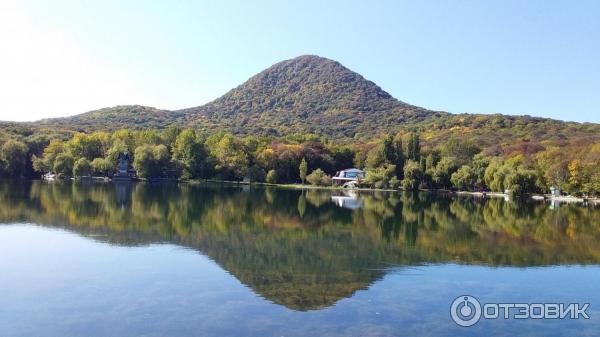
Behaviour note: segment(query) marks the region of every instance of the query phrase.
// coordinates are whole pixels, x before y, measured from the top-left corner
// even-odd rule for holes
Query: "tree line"
[[[240,137],[224,132],[208,134],[191,129],[171,127],[161,131],[151,129],[138,131],[123,129],[112,132],[76,133],[68,139],[59,138],[47,139],[34,138],[5,140],[0,149],[0,172],[4,178],[31,178],[47,172],[52,172],[62,177],[109,176],[115,171],[119,155],[127,151],[133,159],[132,164],[140,178],[168,177],[186,179],[248,180],[252,182],[289,183],[307,182],[314,185],[330,185],[332,176],[339,170],[354,167],[366,170],[366,179],[362,184],[369,187],[412,190],[421,189],[454,189],[470,191],[509,191],[517,196],[527,193],[547,193],[552,185],[569,193],[593,195],[600,195],[600,142],[588,144],[568,153],[556,146],[549,146],[530,151],[500,153],[484,148],[466,138],[453,137],[440,144],[431,145],[421,139],[421,134],[414,132],[392,134],[368,142],[348,143],[336,143],[312,134],[292,134],[285,137],[253,136]]]

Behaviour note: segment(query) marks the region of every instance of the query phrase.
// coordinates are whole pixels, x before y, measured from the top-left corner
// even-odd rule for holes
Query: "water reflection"
[[[363,206],[363,202],[362,198],[359,198],[357,191],[347,190],[341,191],[335,191],[332,193],[331,200],[338,206],[344,208],[353,209],[357,209]]]
[[[524,266],[571,264],[597,264],[600,260],[600,209],[567,204],[553,210],[542,202],[514,203],[498,199],[457,198],[425,193],[416,195],[354,192],[342,194],[315,190],[302,191],[255,187],[127,184],[100,184],[54,183],[0,184],[0,223],[25,222],[60,227],[116,245],[141,245],[167,241],[200,251],[264,298],[294,310],[312,310],[327,307],[382,278],[391,267],[450,262],[465,264]]]

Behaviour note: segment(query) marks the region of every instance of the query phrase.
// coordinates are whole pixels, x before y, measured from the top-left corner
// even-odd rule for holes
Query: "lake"
[[[426,193],[417,194],[299,190],[214,184],[198,185],[48,183],[36,182],[0,183],[0,336],[424,336],[500,336],[511,335],[550,336],[595,336],[600,329],[600,207],[562,204],[556,205],[541,201],[521,202]],[[471,327],[460,327],[451,319],[450,306],[456,297],[469,294],[484,303],[589,303],[588,319],[482,319]]]

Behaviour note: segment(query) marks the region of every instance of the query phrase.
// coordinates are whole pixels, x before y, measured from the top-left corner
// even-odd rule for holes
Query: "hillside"
[[[279,135],[298,131],[341,137],[353,137],[357,134],[364,135],[396,125],[419,121],[434,113],[425,109],[409,105],[394,98],[375,84],[343,66],[339,63],[325,58],[310,55],[295,58],[278,63],[259,73],[218,99],[203,106],[182,110],[186,117],[198,127],[224,127],[236,134],[266,134]]]
[[[498,147],[523,146],[535,148],[540,143],[556,145],[591,143],[600,139],[600,125],[589,123],[576,123],[526,116],[463,114],[452,114],[432,111],[405,103],[396,99],[375,84],[337,62],[322,57],[307,55],[278,63],[259,73],[219,98],[205,105],[176,111],[171,111],[136,105],[106,108],[69,117],[49,119],[26,123],[5,122],[0,124],[0,130],[8,136],[15,135],[70,133],[74,131],[116,130],[122,128],[143,129],[148,128],[163,129],[169,126],[192,127],[207,133],[226,131],[238,135],[259,135],[284,136],[293,133],[314,133],[330,139],[353,141],[361,140],[366,141],[390,132],[409,131],[421,131],[425,144],[436,145],[451,137],[466,137],[484,147]]]
[[[224,130],[237,134],[259,134],[280,136],[292,132],[309,132],[336,138],[364,137],[374,130],[386,130],[391,127],[421,121],[434,112],[399,101],[373,83],[335,61],[320,57],[307,55],[278,63],[252,77],[246,82],[217,99],[205,105],[176,111],[171,111],[136,105],[106,108],[68,117],[47,119],[25,123],[1,123],[2,126],[17,126],[78,131],[113,130],[125,127],[137,129],[148,128],[164,128],[172,125],[191,126],[208,131]]]
[[[181,124],[182,114],[175,111],[163,110],[151,107],[136,105],[125,105],[96,110],[73,116],[60,118],[43,119],[35,122],[26,124],[42,127],[55,127],[72,130],[90,131],[103,130],[114,130],[125,127],[137,128],[165,128],[174,124]]]

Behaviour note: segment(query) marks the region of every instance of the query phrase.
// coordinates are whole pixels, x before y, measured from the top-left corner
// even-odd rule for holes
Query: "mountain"
[[[307,55],[278,63],[252,77],[247,81],[214,101],[202,106],[180,111],[192,122],[201,127],[223,127],[238,134],[269,134],[278,135],[293,132],[306,132],[339,136],[353,137],[357,134],[370,134],[374,130],[384,129],[389,126],[421,120],[434,113],[425,109],[407,104],[396,99],[375,84],[337,62],[319,56]]]
[[[600,125],[591,123],[577,123],[527,116],[488,115],[474,114],[453,114],[425,109],[397,100],[378,86],[333,60],[313,55],[305,55],[278,63],[257,74],[219,98],[202,106],[172,111],[137,105],[106,108],[69,117],[48,119],[25,123],[8,122],[0,123],[1,133],[25,135],[37,133],[70,133],[74,131],[114,130],[122,128],[142,129],[147,128],[163,129],[170,126],[191,127],[208,132],[225,131],[240,135],[262,135],[283,136],[293,133],[314,133],[331,139],[344,140],[368,140],[386,133],[420,130],[424,143],[434,146],[452,137],[467,137],[472,141],[495,152],[498,146],[528,147],[517,152],[535,151],[539,144],[561,146],[568,144],[587,144],[600,140]]]
[[[306,55],[278,63],[259,73],[221,97],[205,105],[176,111],[163,110],[139,105],[106,108],[68,117],[47,119],[29,123],[7,123],[39,128],[57,128],[76,131],[114,130],[120,128],[164,128],[171,125],[190,126],[209,131],[224,130],[237,134],[283,135],[292,132],[307,132],[326,135],[336,138],[370,135],[374,130],[385,130],[390,126],[420,121],[435,112],[399,101],[373,83],[335,61],[318,56]]]

